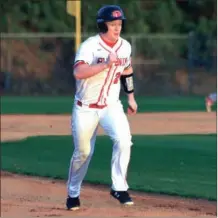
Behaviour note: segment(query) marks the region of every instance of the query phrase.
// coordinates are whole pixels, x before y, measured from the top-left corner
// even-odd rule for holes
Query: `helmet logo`
[[[122,13],[118,10],[112,12],[112,17],[117,18],[117,17],[121,17],[122,15]]]

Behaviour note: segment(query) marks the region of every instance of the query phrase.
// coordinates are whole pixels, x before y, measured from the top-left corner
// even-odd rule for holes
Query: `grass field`
[[[155,136],[133,136],[134,145],[132,148],[132,156],[129,168],[128,179],[131,189],[146,192],[163,193],[188,197],[201,198],[205,198],[211,200],[216,200],[216,165],[216,134],[209,135],[181,135]],[[73,149],[71,136],[46,136],[42,137],[33,137],[23,140],[15,142],[3,142],[1,147],[2,157],[2,170],[13,172],[39,176],[57,178],[66,180],[68,172],[69,163]],[[88,173],[85,179],[90,183],[101,184],[111,184],[110,171],[110,165],[112,148],[110,140],[104,136],[99,136],[97,139],[96,148]]]
[[[1,113],[4,114],[70,114],[72,109],[73,97],[68,96],[66,97],[26,97],[16,96],[18,97],[2,96],[1,99]],[[176,96],[172,97],[136,97],[137,102],[139,107],[139,112],[158,112],[181,111],[205,111],[204,97],[183,97]],[[122,101],[125,107],[127,106],[126,98],[121,98]]]

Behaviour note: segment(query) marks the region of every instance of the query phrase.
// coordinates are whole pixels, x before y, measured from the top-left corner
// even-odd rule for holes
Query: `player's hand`
[[[117,62],[117,55],[114,53],[110,53],[106,61],[106,62],[108,66],[109,67],[110,67],[115,63]]]
[[[129,115],[133,115],[137,113],[138,106],[134,98],[130,98],[132,99],[128,99],[128,103],[127,114]]]

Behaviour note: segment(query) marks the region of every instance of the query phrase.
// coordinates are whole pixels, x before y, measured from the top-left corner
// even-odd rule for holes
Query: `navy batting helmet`
[[[99,9],[98,13],[97,14],[97,25],[101,33],[102,32],[107,32],[107,27],[105,23],[106,22],[108,22],[116,20],[122,20],[122,31],[124,28],[124,20],[126,20],[126,19],[122,10],[119,6],[115,5],[106,5]]]

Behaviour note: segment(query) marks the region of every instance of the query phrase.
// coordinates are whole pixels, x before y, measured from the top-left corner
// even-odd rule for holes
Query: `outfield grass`
[[[23,97],[19,96],[15,97],[9,96],[2,96],[1,99],[1,113],[4,114],[70,114],[72,110],[73,96],[53,97]],[[175,96],[177,97],[136,97],[138,104],[139,108],[139,112],[157,112],[180,111],[205,111],[204,97],[181,97]],[[127,106],[126,98],[121,98],[122,101],[125,107]]]
[[[128,179],[131,189],[140,191],[158,193],[164,193],[172,195],[178,195],[186,197],[203,198],[212,200],[216,200],[216,165],[216,134],[208,135],[148,136],[133,136],[134,145],[132,148],[132,156],[129,168]],[[62,179],[67,180],[68,168],[73,148],[71,144],[72,141],[71,136],[43,136],[39,137],[32,137],[25,140],[14,142],[6,142],[2,143],[2,169],[7,171],[32,175]],[[100,184],[111,184],[110,171],[110,165],[112,148],[110,140],[105,136],[98,136],[97,140],[96,149],[87,175],[85,180],[91,183]]]

